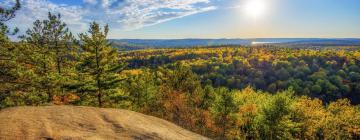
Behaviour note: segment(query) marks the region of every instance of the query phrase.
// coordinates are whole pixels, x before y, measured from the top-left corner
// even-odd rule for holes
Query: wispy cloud
[[[175,19],[191,15],[216,9],[216,7],[212,4],[211,0],[83,0],[83,5],[57,4],[48,0],[21,0],[22,4],[22,9],[17,13],[17,17],[10,22],[23,30],[25,30],[30,27],[32,22],[36,19],[45,19],[47,15],[47,12],[61,13],[64,20],[74,32],[84,32],[89,22],[94,20],[103,23],[107,23],[114,28],[126,30],[133,30],[154,25]],[[14,0],[5,0],[0,5],[3,6],[8,6],[14,3]]]
[[[136,29],[157,24],[168,21],[174,19],[179,18],[190,15],[215,9],[216,7],[209,5],[210,1],[208,0],[151,0],[153,1],[145,0],[129,0],[124,3],[126,6],[117,10],[109,8],[108,15],[118,15],[120,16],[117,21],[122,24],[124,28],[129,29]]]
[[[23,32],[30,27],[31,27],[33,22],[37,19],[46,19],[47,17],[48,12],[59,13],[59,11],[62,15],[62,18],[69,26],[75,32],[81,32],[87,27],[87,23],[83,22],[85,21],[83,17],[86,13],[84,12],[80,6],[75,6],[63,4],[55,4],[46,0],[21,0],[22,7],[20,11],[17,12],[16,17],[10,21],[9,26],[13,25],[19,27],[21,30]],[[1,5],[5,6],[9,6],[13,4],[15,0],[5,0]]]

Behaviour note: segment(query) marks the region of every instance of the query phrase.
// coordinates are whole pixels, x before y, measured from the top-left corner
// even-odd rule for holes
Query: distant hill
[[[317,38],[256,38],[254,39],[111,39],[108,41],[112,42],[114,47],[126,50],[132,50],[148,48],[174,48],[204,46],[229,45],[246,45],[269,44],[278,44],[282,45],[303,46],[360,46],[360,39],[354,38],[333,39]]]
[[[173,48],[180,47],[178,48],[185,47],[208,46],[221,45],[236,45],[251,44],[251,42],[247,40],[239,39],[111,39],[108,41],[112,42],[114,47],[121,48],[130,49],[128,48],[134,47],[135,49],[140,48]]]
[[[163,139],[180,140],[203,140],[208,139],[204,137],[186,130],[167,121],[154,117],[130,111],[118,109],[107,109],[87,107],[67,106],[48,106],[44,107],[17,107],[0,110],[0,140],[35,139],[55,140],[60,139],[74,139],[79,140],[83,139],[102,140],[112,140],[119,139],[123,140],[142,139],[150,140],[154,139],[159,140]]]
[[[282,43],[281,44],[289,45],[306,46],[360,46],[360,39],[310,39],[308,40],[299,40],[290,42]]]

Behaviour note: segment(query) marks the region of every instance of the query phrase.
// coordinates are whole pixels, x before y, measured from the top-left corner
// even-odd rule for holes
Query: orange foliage
[[[80,99],[80,97],[75,94],[71,93],[64,96],[56,95],[53,96],[53,104],[58,105],[68,105],[75,101]]]

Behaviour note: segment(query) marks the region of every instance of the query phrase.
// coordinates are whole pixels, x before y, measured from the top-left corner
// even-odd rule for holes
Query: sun
[[[267,6],[265,0],[248,0],[248,1],[245,5],[244,10],[247,15],[253,18],[257,18],[265,14]]]

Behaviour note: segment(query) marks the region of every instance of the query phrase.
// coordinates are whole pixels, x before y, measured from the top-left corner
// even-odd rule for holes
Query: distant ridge
[[[140,47],[152,47],[156,48],[163,47],[171,47],[169,48],[176,47],[187,47],[202,46],[223,45],[250,45],[252,41],[241,39],[110,39],[110,42],[112,42],[116,45],[119,46],[119,44],[124,45]]]
[[[203,46],[226,45],[242,45],[265,44],[278,44],[304,46],[360,46],[360,38],[256,38],[252,39],[111,39],[108,41],[112,42],[114,47],[129,50],[133,49],[154,48],[165,48],[190,47]]]

